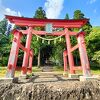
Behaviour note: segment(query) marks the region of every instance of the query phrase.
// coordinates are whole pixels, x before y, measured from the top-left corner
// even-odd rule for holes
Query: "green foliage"
[[[4,34],[6,30],[7,25],[7,21],[8,20],[4,19],[0,22],[0,33],[2,33],[0,36],[0,65],[7,65],[8,55],[10,51],[10,47],[9,43],[10,41],[9,37],[8,37]]]
[[[7,37],[4,35],[2,35],[2,38],[0,40],[0,64],[5,66],[6,65],[7,65],[8,58],[11,46],[11,42],[10,37],[11,36]]]
[[[93,27],[92,31],[91,32],[86,38],[88,51],[90,58],[92,58],[94,54],[94,52],[96,52],[100,50],[99,47],[100,49],[100,27]]]
[[[66,48],[66,45],[65,38],[66,37],[62,38],[62,41],[58,41],[60,40],[58,39],[56,44],[54,44],[51,58],[52,61],[55,62],[55,65],[62,66],[63,64],[63,52]]]
[[[85,30],[86,34],[89,34],[92,30],[92,26],[89,21],[88,21],[86,25],[84,25],[82,29],[83,29],[84,32]]]
[[[61,41],[60,39],[58,39],[55,41],[57,42],[52,44],[53,48],[52,50],[52,54],[50,58],[53,63],[58,66],[62,66],[63,64],[63,52],[66,48],[67,50],[66,45],[65,37],[61,37]],[[65,29],[61,28],[57,28],[57,29],[54,30],[56,31],[62,31]],[[65,17],[65,19],[69,19],[69,17],[68,12]],[[53,36],[53,38],[54,38],[54,37]]]
[[[82,10],[76,10],[75,9],[73,18],[76,19],[83,19],[84,18],[84,14],[80,11]]]
[[[0,22],[0,33],[4,34],[6,30],[7,23],[8,23],[6,19],[5,18],[1,21]]]
[[[35,18],[46,19],[46,14],[42,7],[39,7],[36,11],[34,17]]]
[[[68,12],[65,17],[65,19],[69,19],[69,17]]]
[[[87,48],[88,54],[90,61],[95,63],[96,66],[100,67],[100,27],[93,27],[91,33],[87,36],[86,37]],[[92,65],[92,64],[91,63],[91,65]]]
[[[84,19],[85,17],[85,15],[80,11],[82,10],[75,10],[74,13],[73,19]],[[85,31],[88,35],[91,31],[92,25],[91,25],[89,21],[88,21],[86,25],[82,27],[83,31]],[[80,30],[76,28],[75,30],[74,28],[74,31],[78,31]]]
[[[75,60],[75,64],[78,65],[79,56],[79,52],[77,48],[76,50],[72,52]],[[71,42],[71,45],[73,48],[76,44],[77,46],[77,37],[75,36],[71,36],[70,38]]]
[[[37,38],[38,37],[34,36],[32,37],[32,41],[33,41],[31,46],[35,51],[35,55],[37,55],[39,51],[39,49],[42,45],[40,38],[37,42]],[[46,19],[46,14],[42,7],[39,7],[36,11],[34,17],[34,18],[45,19]],[[35,30],[41,31],[39,30],[44,30],[44,28],[42,27],[35,27]]]
[[[36,11],[34,17],[34,18],[41,19],[46,19],[46,14],[42,7],[39,7]],[[36,27],[33,29],[40,31],[40,30],[44,30],[44,27]]]
[[[32,40],[33,40],[31,48],[32,47],[34,49],[35,53],[35,55],[38,55],[38,65],[40,68],[40,61],[41,63],[40,59],[40,55],[41,51],[40,52],[42,45],[43,47],[43,45],[40,39],[37,41],[37,37],[36,36],[34,37],[33,35]],[[39,7],[36,11],[34,17],[35,18],[42,19],[46,19],[46,14],[42,7]],[[34,29],[39,31],[44,30],[44,27],[35,27]]]
[[[93,56],[92,60],[98,63],[100,67],[100,50],[98,51],[96,51]]]
[[[34,36],[32,37],[31,48],[34,49],[35,55],[38,55],[39,49],[39,48],[41,45],[41,43],[39,39],[38,41],[36,36]]]

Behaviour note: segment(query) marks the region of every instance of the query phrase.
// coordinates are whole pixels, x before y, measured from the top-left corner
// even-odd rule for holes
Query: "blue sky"
[[[35,12],[38,7],[43,7],[43,8],[46,12],[48,18],[62,19],[64,18],[66,13],[68,13],[70,18],[73,18],[73,14],[75,10],[80,9],[85,15],[85,17],[90,18],[90,21],[93,26],[100,26],[100,0],[0,0],[0,21],[4,16],[4,14],[20,16],[31,17],[33,17]]]

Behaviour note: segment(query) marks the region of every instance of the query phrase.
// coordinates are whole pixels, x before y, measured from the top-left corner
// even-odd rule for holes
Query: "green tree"
[[[86,18],[84,14],[84,13],[81,12],[81,10],[75,10],[74,13],[73,19],[85,19]],[[85,26],[82,27],[83,31],[85,31],[88,35],[91,31],[92,25],[91,25],[89,21],[88,21]],[[78,31],[80,30],[76,28],[75,30],[74,28],[74,31]]]
[[[52,62],[53,61],[55,65],[59,66],[63,66],[63,52],[66,48],[65,36],[64,38],[63,36],[62,41],[58,41],[60,40],[58,39],[56,44],[53,44],[53,51],[51,57]]]
[[[97,64],[96,68],[97,67],[100,67],[100,50],[95,52],[94,53],[92,60],[93,62],[94,60]]]
[[[40,39],[39,38],[38,42],[36,38],[38,37],[33,37],[32,41],[33,39],[33,41],[32,45],[35,50],[36,55],[38,51],[38,67],[40,67],[40,66],[41,60],[40,62],[41,54],[40,50],[41,52],[41,46],[44,44],[42,44]],[[42,7],[39,7],[36,11],[34,17],[35,18],[42,19],[46,19],[46,14]],[[35,27],[35,30],[44,30],[44,27]]]
[[[1,21],[0,22],[0,33],[4,34],[6,30],[7,24],[8,23],[6,19],[5,18]]]
[[[42,7],[39,7],[36,11],[34,17],[34,18],[45,19],[46,19],[46,14]]]
[[[82,10],[75,10],[74,13],[73,19],[83,19],[84,18],[84,14],[80,11]]]
[[[93,27],[91,33],[87,36],[86,37],[87,48],[88,54],[90,61],[95,63],[96,64],[97,64],[98,67],[100,67],[100,27]],[[91,66],[93,66],[94,67],[92,63]],[[95,66],[95,67],[96,67],[97,66]]]
[[[88,35],[92,30],[92,26],[89,21],[85,24],[87,25],[84,25],[82,29],[84,30],[82,31],[85,31]]]
[[[6,28],[8,23],[6,19],[3,19],[0,23],[0,33],[2,33],[0,36],[0,65],[4,66],[7,65],[8,59],[9,54],[11,45],[10,46],[11,42],[11,36],[10,34],[8,38],[5,34],[6,30]]]
[[[65,16],[65,19],[69,19],[69,17],[68,12]]]
[[[67,50],[66,45],[65,37],[62,37],[56,40],[56,44],[52,44],[53,48],[52,50],[53,50],[51,57],[50,57],[52,62],[56,65],[58,66],[62,66],[63,64],[63,52],[66,48]],[[63,28],[56,28],[55,31],[62,31],[65,29]],[[68,13],[66,13],[65,18],[67,21],[69,18],[69,17]],[[69,30],[70,30],[70,29],[69,28]],[[54,37],[53,36],[53,38],[54,38]]]

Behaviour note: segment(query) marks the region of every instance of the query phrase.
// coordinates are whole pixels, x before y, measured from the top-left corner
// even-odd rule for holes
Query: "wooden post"
[[[71,48],[70,37],[69,32],[67,28],[65,28],[65,35],[67,48],[68,55],[68,59],[70,68],[70,72],[71,74],[75,74],[75,71],[73,67],[74,67],[74,61],[73,56],[71,52]]]
[[[63,57],[64,65],[64,71],[65,73],[68,69],[67,68],[67,52],[66,49],[63,53]]]
[[[30,52],[29,61],[29,65],[27,69],[27,73],[30,74],[32,73],[32,65],[34,53],[32,49]]]
[[[86,76],[90,76],[90,67],[87,54],[86,49],[84,37],[85,32],[80,32],[77,37],[79,48],[80,57],[83,71],[83,75]]]
[[[14,37],[12,43],[12,45],[9,58],[7,71],[6,76],[8,78],[13,78],[15,73],[15,70],[17,62],[18,55],[19,49],[20,41],[22,34],[22,33],[16,30],[13,31]]]
[[[22,67],[22,72],[21,73],[22,75],[26,75],[27,74],[27,70],[29,59],[30,48],[32,36],[32,27],[29,27],[26,41],[26,47],[25,45],[26,51],[24,51],[24,55]]]

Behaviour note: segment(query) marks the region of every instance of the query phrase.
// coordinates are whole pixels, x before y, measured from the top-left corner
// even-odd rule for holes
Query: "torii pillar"
[[[64,68],[64,73],[69,70],[66,68],[68,67],[67,62],[67,50],[64,50],[63,55]]]
[[[30,51],[29,60],[29,65],[27,69],[27,74],[31,74],[32,72],[32,64],[33,60],[34,52],[33,50]]]
[[[84,38],[85,32],[80,32],[79,34],[78,32],[77,38],[79,49],[80,56],[82,69],[83,69],[83,75],[87,77],[90,76],[91,76],[90,71],[90,64],[89,63],[87,54],[86,49],[85,42]]]
[[[15,73],[15,70],[17,62],[18,54],[19,50],[20,42],[22,35],[22,33],[16,30],[15,29],[12,33],[14,34],[14,39],[13,37],[12,45],[9,58],[7,71],[6,76],[8,78],[13,78]]]
[[[66,44],[67,48],[68,58],[70,68],[70,72],[71,74],[75,74],[75,71],[73,67],[74,67],[74,60],[71,50],[71,46],[70,37],[69,33],[68,28],[65,28],[65,32]]]
[[[26,51],[24,51],[24,54],[22,66],[22,70],[21,74],[24,75],[28,74],[27,73],[27,69],[29,61],[29,58],[30,48],[32,36],[32,27],[29,27],[26,41],[26,47],[25,45]]]

